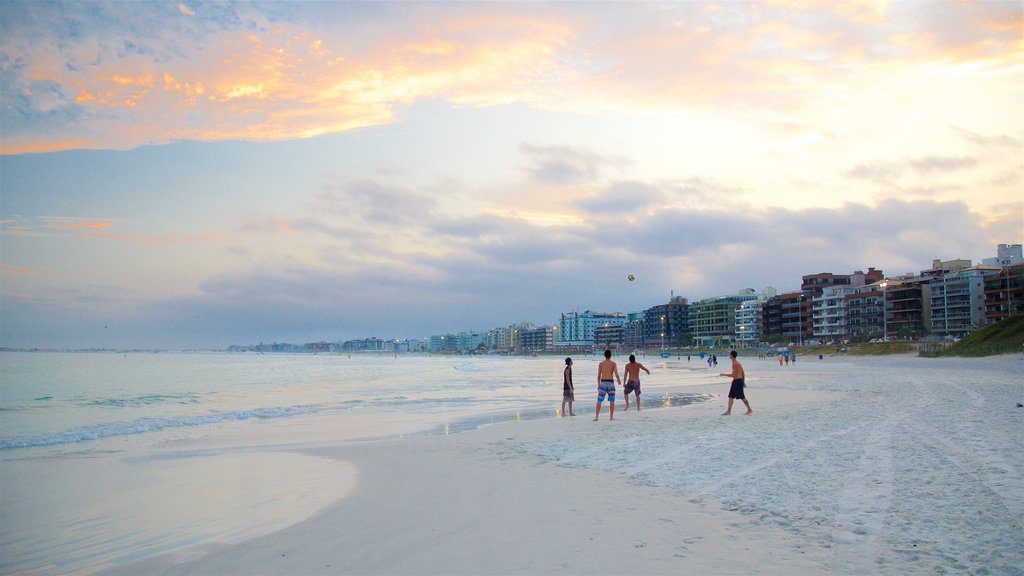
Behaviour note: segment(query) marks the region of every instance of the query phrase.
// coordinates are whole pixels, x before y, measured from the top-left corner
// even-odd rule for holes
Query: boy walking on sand
[[[720,376],[724,376],[733,378],[728,398],[728,404],[726,412],[722,414],[723,416],[730,415],[734,399],[739,399],[746,405],[747,409],[746,416],[753,412],[751,407],[744,394],[745,382],[745,372],[741,364],[737,359],[737,352],[734,350],[730,352],[730,356],[732,363],[732,373],[720,373]]]
[[[635,392],[637,412],[641,409],[639,398],[641,393],[639,376],[640,370],[645,371],[650,376],[650,372],[643,364],[636,362],[635,355],[629,355],[629,362],[624,368],[624,372],[623,377],[626,382],[624,387],[625,409],[629,410],[629,401],[631,392]]]
[[[563,397],[561,409],[561,415],[566,417],[566,402],[569,406],[569,413],[571,416],[575,416],[572,406],[574,401],[574,388],[572,380],[572,358],[565,358],[565,368],[563,374]]]
[[[610,359],[612,354],[610,350],[605,350],[604,355],[605,359],[599,364],[598,377],[598,396],[594,421],[598,420],[604,398],[607,395],[609,402],[609,420],[614,420],[615,392],[615,383],[618,382],[621,386],[621,379],[615,362]]]

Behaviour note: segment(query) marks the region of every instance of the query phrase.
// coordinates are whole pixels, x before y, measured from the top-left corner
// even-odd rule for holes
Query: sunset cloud
[[[612,6],[486,4],[426,4],[370,7],[367,17],[383,19],[378,36],[350,35],[344,18],[326,16],[314,22],[285,9],[270,16],[251,5],[204,5],[201,13],[179,2],[176,20],[163,4],[135,5],[131,13],[79,3],[22,3],[5,5],[3,53],[5,116],[4,154],[82,147],[129,147],[179,140],[277,140],[310,137],[395,122],[399,108],[421,99],[442,98],[456,105],[491,106],[519,103],[558,110],[599,111],[623,107],[656,109],[759,108],[784,111],[810,100],[833,97],[898,75],[904,68],[927,65],[933,72],[980,78],[1022,70],[1021,7],[989,2],[926,9],[905,22],[898,19],[908,6],[882,2],[788,3],[747,6],[728,3],[641,5],[618,19],[613,35],[602,17]],[[77,31],[56,41],[46,35],[41,23],[58,21]],[[43,111],[64,119],[39,130]],[[116,43],[107,39],[114,29],[122,39]],[[792,8],[802,11],[800,19],[788,17]],[[147,21],[165,22],[167,26],[146,26]]]
[[[752,2],[211,2],[0,2],[0,182],[1,345],[211,345],[289,338],[420,337],[444,330],[484,329],[517,321],[547,323],[571,308],[636,312],[678,294],[692,300],[748,288],[796,289],[803,274],[877,267],[893,275],[927,267],[933,258],[988,258],[998,243],[1024,242],[1024,9],[1019,2],[919,2],[791,0]],[[89,326],[112,318],[131,328],[100,343]],[[624,290],[623,273],[639,278]]]

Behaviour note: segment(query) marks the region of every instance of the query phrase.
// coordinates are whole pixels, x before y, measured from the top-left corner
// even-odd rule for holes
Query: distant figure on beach
[[[714,355],[713,353],[712,358],[713,366],[717,366],[717,355]]]
[[[573,410],[574,394],[574,388],[572,380],[572,359],[567,357],[565,360],[565,368],[563,374],[563,398],[561,408],[561,416],[566,416],[566,404],[568,403],[569,409],[569,413],[572,417],[576,415]]]
[[[614,420],[615,395],[616,391],[615,383],[618,382],[621,386],[621,380],[617,366],[615,362],[610,359],[612,354],[610,350],[605,350],[604,355],[605,359],[599,364],[598,377],[598,396],[594,421],[598,421],[604,397],[607,396],[609,401],[609,420]]]
[[[629,355],[629,363],[625,364],[623,377],[626,382],[624,387],[625,409],[629,410],[629,400],[631,392],[635,392],[636,404],[637,411],[641,409],[639,397],[641,393],[639,376],[640,370],[645,371],[650,376],[650,372],[643,364],[636,362],[635,355]]]
[[[780,352],[778,355],[778,362],[781,367],[783,364],[783,356]]]
[[[730,356],[732,363],[732,373],[720,373],[720,376],[730,377],[733,378],[729,392],[727,409],[722,415],[731,415],[732,406],[735,399],[739,399],[746,405],[747,409],[746,416],[753,412],[751,407],[744,394],[745,382],[745,372],[741,364],[737,359],[737,352],[734,350],[730,352]]]

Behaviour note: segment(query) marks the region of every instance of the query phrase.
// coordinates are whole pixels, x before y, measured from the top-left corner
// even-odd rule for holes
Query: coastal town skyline
[[[574,308],[638,310],[676,294],[695,300],[747,287],[788,289],[802,274],[875,268],[892,275],[919,270],[935,259],[989,259],[996,245],[1024,240],[1023,9],[1019,2],[653,3],[88,2],[0,2],[0,131],[0,348],[220,349],[238,342],[343,340],[379,333],[405,339],[517,321],[544,322]]]

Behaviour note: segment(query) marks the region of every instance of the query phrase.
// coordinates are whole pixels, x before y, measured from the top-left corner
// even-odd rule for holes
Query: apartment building
[[[846,303],[846,333],[851,338],[872,338],[882,335],[884,327],[884,293],[879,281],[867,285],[854,287],[845,295]]]
[[[736,311],[744,302],[757,299],[759,295],[752,289],[744,289],[737,294],[707,298],[690,305],[690,320],[689,325],[694,343],[703,346],[728,346],[735,341]]]
[[[984,285],[985,277],[1000,273],[1002,267],[978,265],[949,274],[931,279],[930,283],[931,333],[938,336],[960,337],[987,323]]]
[[[1003,267],[1024,263],[1024,249],[1021,244],[999,244],[997,247],[997,256],[994,258],[983,259],[982,263],[986,265],[1000,266]]]
[[[669,303],[654,306],[644,311],[642,327],[642,346],[665,347],[674,345],[681,336],[690,334],[689,318],[690,314],[690,307],[686,298],[680,297],[672,297]]]
[[[832,286],[824,289],[821,294],[812,298],[812,333],[815,339],[826,341],[842,340],[848,337],[848,301],[847,297],[855,288],[848,286]]]
[[[1024,262],[1003,266],[998,274],[986,276],[984,280],[985,292],[986,319],[990,322],[995,322],[1013,316],[1024,315]]]
[[[883,325],[886,338],[906,337],[919,338],[931,332],[930,286],[928,278],[917,276],[905,276],[886,280],[883,284],[885,311]]]
[[[527,328],[523,327],[519,338],[520,346],[519,351],[526,352],[535,352],[547,350],[553,348],[553,335],[554,331],[552,327],[539,327]]]
[[[765,299],[760,299],[743,302],[736,311],[735,344],[739,347],[752,347],[757,345],[761,340],[763,332],[763,308],[765,304]]]
[[[633,350],[643,348],[644,346],[644,312],[627,313],[627,319],[623,326],[622,342],[625,347]]]
[[[586,346],[595,344],[595,330],[602,326],[620,326],[626,323],[627,319],[626,315],[619,313],[599,313],[588,310],[581,313],[577,311],[562,314],[558,327],[558,346]]]

